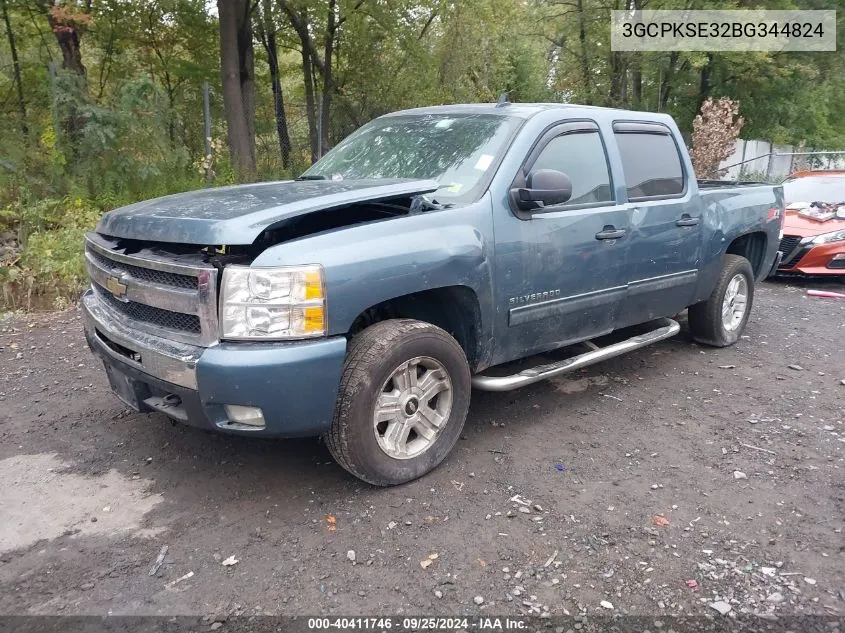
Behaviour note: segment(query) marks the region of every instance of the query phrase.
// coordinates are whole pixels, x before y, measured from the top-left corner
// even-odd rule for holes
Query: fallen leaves
[[[700,112],[693,121],[692,147],[689,152],[697,177],[717,179],[727,171],[720,168],[720,164],[733,153],[735,143],[745,122],[739,115],[739,103],[727,97],[723,97],[715,101],[710,97],[701,105]]]
[[[660,515],[655,515],[652,519],[652,523],[656,526],[660,526],[665,527],[670,525],[669,520],[664,517]]]
[[[336,517],[332,515],[326,515],[327,530],[331,532],[336,531]]]
[[[427,558],[422,560],[420,564],[423,569],[427,569],[439,556],[439,554],[435,552],[430,554]]]

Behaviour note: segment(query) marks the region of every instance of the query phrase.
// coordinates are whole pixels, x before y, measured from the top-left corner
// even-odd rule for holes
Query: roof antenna
[[[499,97],[495,107],[503,107],[511,104],[508,98],[508,92],[503,92]]]

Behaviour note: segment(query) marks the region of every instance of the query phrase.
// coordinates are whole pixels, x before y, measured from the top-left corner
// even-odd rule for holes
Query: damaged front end
[[[139,411],[159,411],[178,421],[229,431],[291,436],[319,433],[332,413],[321,404],[299,401],[282,405],[263,386],[270,375],[294,387],[293,393],[307,393],[312,375],[324,375],[327,392],[319,402],[332,403],[345,351],[345,338],[326,338],[327,315],[321,266],[306,261],[300,267],[250,268],[256,258],[273,246],[312,235],[442,208],[424,195],[437,189],[436,181],[305,181],[218,188],[152,200],[108,213],[85,239],[85,262],[91,286],[81,301],[87,343],[103,361],[113,392],[127,405]]]
[[[97,227],[97,233],[114,238],[178,244],[248,246],[266,234],[280,229],[295,237],[312,232],[410,213],[414,198],[437,190],[439,184],[434,180],[385,179],[381,180],[309,180],[276,182],[213,188],[167,196],[130,205],[110,212],[103,216]]]

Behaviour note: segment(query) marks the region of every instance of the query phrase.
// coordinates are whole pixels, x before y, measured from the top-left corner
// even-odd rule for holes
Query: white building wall
[[[798,148],[786,145],[773,145],[767,141],[759,140],[740,140],[736,142],[734,154],[720,164],[721,169],[729,168],[727,172],[722,178],[726,180],[768,179],[774,182],[780,182],[791,173],[801,168],[826,169],[845,169],[845,153],[811,156],[771,156],[772,153],[781,154],[789,154],[797,152],[813,152],[811,148]],[[743,162],[742,166],[737,164]]]

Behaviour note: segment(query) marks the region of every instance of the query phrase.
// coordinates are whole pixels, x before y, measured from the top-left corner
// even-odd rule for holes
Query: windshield
[[[504,116],[483,114],[433,115],[399,115],[376,120],[364,126],[345,139],[303,174],[303,178],[354,179],[407,178],[436,180],[441,186],[436,195],[437,200],[475,197],[506,147],[519,120]]]
[[[810,176],[788,180],[783,183],[784,197],[787,204],[802,202],[808,203],[815,202],[821,202],[832,203],[845,202],[845,175],[840,176]]]

